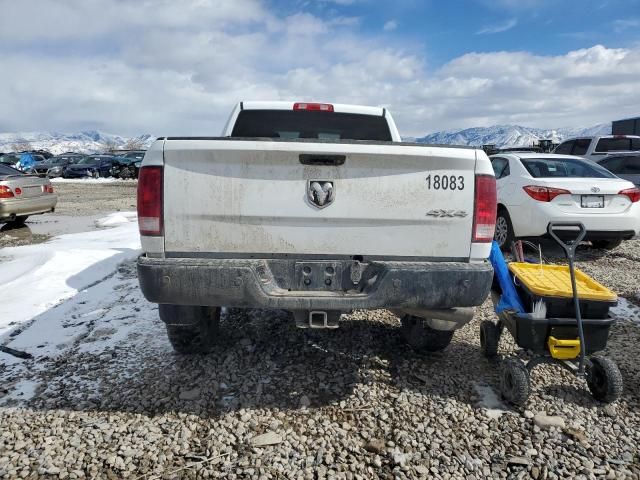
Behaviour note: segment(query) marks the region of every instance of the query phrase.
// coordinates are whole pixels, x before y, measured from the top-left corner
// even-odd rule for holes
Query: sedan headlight
[[[61,173],[63,169],[59,166],[55,166],[57,167],[53,167],[48,171],[51,173]]]

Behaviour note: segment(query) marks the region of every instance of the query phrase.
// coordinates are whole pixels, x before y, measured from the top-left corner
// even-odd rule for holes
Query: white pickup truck
[[[159,304],[159,311],[175,350],[182,353],[208,352],[215,343],[221,307],[285,309],[291,312],[298,327],[336,328],[341,314],[355,309],[388,309],[402,317],[402,333],[414,348],[432,351],[447,347],[455,330],[473,318],[473,308],[485,300],[492,281],[492,268],[487,261],[494,232],[496,212],[496,184],[491,164],[483,150],[467,147],[437,146],[402,142],[390,113],[384,108],[334,104],[279,102],[241,102],[235,107],[221,137],[202,138],[162,137],[147,150],[140,172],[138,190],[138,219],[144,253],[138,259],[139,282],[146,299]]]

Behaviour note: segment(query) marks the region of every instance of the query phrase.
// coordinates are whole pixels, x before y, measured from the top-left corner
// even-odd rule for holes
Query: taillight
[[[566,194],[571,194],[571,192],[565,189],[556,188],[540,186],[533,185],[523,186],[524,191],[532,198],[535,200],[543,202],[549,202],[558,196]]]
[[[493,240],[495,228],[497,207],[496,181],[494,175],[476,175],[475,180],[475,193],[472,242],[476,242],[487,243]]]
[[[14,196],[13,192],[12,191],[9,187],[0,185],[0,198],[13,198]]]
[[[294,103],[293,109],[294,111],[298,110],[315,111],[334,112],[334,108],[332,104],[316,103]]]
[[[631,201],[633,203],[640,201],[640,189],[636,187],[631,188],[627,189],[618,192],[619,195],[624,195],[628,197]]]
[[[161,166],[145,166],[140,169],[139,175],[137,195],[137,207],[139,230],[141,235],[155,236],[159,236],[163,235],[163,220],[162,216],[163,188],[163,170]]]
[[[52,185],[43,185],[42,188],[43,193],[47,193],[52,194],[54,193],[54,189]]]

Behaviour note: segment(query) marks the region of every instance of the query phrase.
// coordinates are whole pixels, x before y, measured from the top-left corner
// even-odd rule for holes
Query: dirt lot
[[[10,225],[0,225],[0,247],[26,245],[43,242],[55,235],[85,231],[95,228],[94,221],[105,214],[118,211],[131,211],[136,209],[136,194],[137,182],[90,183],[77,181],[72,183],[54,182],[54,187],[59,199],[55,213],[31,216],[24,227],[14,228]]]
[[[578,266],[625,297],[605,355],[617,360],[626,385],[622,399],[610,407],[594,401],[581,381],[556,368],[541,366],[532,377],[532,395],[525,408],[511,408],[498,399],[500,359],[488,360],[480,354],[478,332],[481,319],[496,319],[489,301],[482,306],[473,322],[455,334],[452,344],[442,353],[427,355],[411,351],[400,339],[398,320],[387,311],[356,312],[344,318],[338,331],[298,331],[287,314],[279,311],[224,311],[219,349],[208,356],[183,357],[172,352],[155,306],[145,301],[138,288],[134,261],[123,262],[116,271],[0,339],[1,343],[34,356],[29,359],[1,356],[0,376],[0,478],[325,478],[348,479],[397,478],[640,479],[638,448],[640,441],[640,298],[640,241],[634,240],[611,252],[580,248]],[[64,201],[62,212],[93,216],[85,198],[100,198],[99,208],[132,210],[133,187],[88,187],[85,197]],[[504,335],[499,353],[528,358]],[[545,252],[555,260],[560,260],[559,252],[546,243]],[[552,416],[551,427],[545,424],[540,414]]]

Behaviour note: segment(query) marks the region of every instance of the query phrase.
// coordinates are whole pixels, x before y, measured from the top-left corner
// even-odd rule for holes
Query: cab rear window
[[[292,139],[361,140],[384,141],[392,141],[391,134],[386,119],[382,116],[316,111],[260,110],[243,110],[239,114],[233,129],[231,136],[248,138],[259,137]]]
[[[603,138],[598,141],[595,151],[598,152],[621,151],[640,150],[640,138],[629,138],[621,137],[619,138]]]
[[[616,178],[613,174],[604,168],[590,162],[576,159],[529,158],[520,160],[531,176],[535,178],[566,178],[570,177],[585,178]]]

